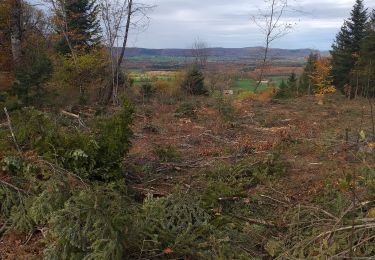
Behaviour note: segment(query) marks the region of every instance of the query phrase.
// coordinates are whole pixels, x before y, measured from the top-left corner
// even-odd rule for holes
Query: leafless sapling
[[[290,8],[287,0],[264,0],[265,4],[264,8],[259,8],[257,14],[251,16],[251,20],[257,25],[261,32],[264,36],[264,48],[261,63],[259,67],[259,74],[257,77],[257,83],[255,89],[255,93],[263,81],[266,70],[269,65],[268,62],[270,46],[276,40],[281,38],[290,32],[293,28],[293,24],[283,19],[286,13]]]

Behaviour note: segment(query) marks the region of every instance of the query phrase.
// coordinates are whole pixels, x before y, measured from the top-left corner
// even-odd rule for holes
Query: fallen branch
[[[5,222],[0,228],[0,238],[2,235],[6,230],[7,223]]]
[[[159,164],[163,166],[164,167],[160,167],[155,171],[158,173],[174,169],[176,170],[180,170],[184,168],[188,168],[192,169],[197,168],[203,168],[209,166],[216,160],[225,160],[242,158],[246,155],[242,154],[237,154],[239,155],[225,156],[219,157],[205,158],[201,158],[196,160],[183,162],[181,163],[165,163]],[[204,164],[200,162],[205,161]]]
[[[301,209],[302,208],[313,210],[319,211],[329,217],[337,221],[338,221],[341,219],[337,217],[325,210],[318,207],[310,206],[305,206],[301,205]]]
[[[7,128],[8,127],[8,123],[6,122],[4,123],[0,123],[0,129],[3,128]]]
[[[13,189],[17,191],[18,192],[26,194],[28,194],[28,192],[22,189],[17,187],[12,184],[0,179],[0,183]]]
[[[240,216],[233,215],[229,214],[229,216],[245,221],[249,223],[260,225],[268,227],[278,227],[274,222],[270,221],[263,220],[259,219],[248,218]]]
[[[359,230],[363,229],[365,230],[370,229],[374,229],[375,227],[375,222],[370,224],[354,225],[346,226],[339,228],[335,228],[321,233],[317,236],[309,239],[304,240],[299,243],[295,245],[289,250],[285,252],[275,259],[282,259],[283,256],[288,255],[289,255],[289,252],[293,252],[292,251],[301,247],[305,248],[316,241],[328,235],[331,236],[335,233],[338,232],[343,231],[347,231],[352,229]]]
[[[261,194],[260,197],[263,197],[276,202],[280,204],[282,204],[286,207],[290,207],[290,203],[286,202],[273,198],[270,196],[265,195]]]
[[[61,113],[64,115],[78,119],[80,118],[79,114],[75,114],[64,110],[61,110]]]
[[[202,134],[201,135],[210,137],[215,140],[219,142],[225,143],[228,144],[238,144],[238,142],[234,142],[221,137],[210,134],[206,132]]]
[[[355,230],[362,229],[371,229],[375,228],[375,224],[373,223],[371,224],[367,224],[357,225],[351,226],[353,225],[343,227],[328,231],[324,232],[320,234],[311,241],[311,242],[315,241],[320,238],[325,236],[326,235],[327,235],[341,231],[351,230],[354,227]]]
[[[221,197],[223,198],[218,198],[219,201],[238,201],[242,199],[239,197]]]
[[[11,133],[12,138],[18,152],[21,153],[21,150],[17,142],[16,136],[15,136],[11,122],[11,120],[6,107],[4,107],[4,111],[7,118],[8,123],[7,124]]]
[[[361,245],[368,242],[369,241],[373,239],[375,239],[375,236],[371,236],[367,238],[358,243],[352,247],[344,251],[329,258],[330,259],[343,259],[343,257],[342,256],[350,252],[350,250],[353,250],[357,248]],[[372,258],[365,258],[368,259],[374,259]],[[360,258],[355,258],[358,259]]]
[[[158,191],[155,190],[151,188],[151,189],[142,188],[138,187],[133,187],[135,186],[131,187],[136,190],[138,190],[147,194],[153,194],[151,195],[161,196],[161,197],[166,195],[166,193]]]
[[[78,114],[76,114],[63,110],[60,111],[63,115],[77,119],[80,126],[85,127],[85,125],[81,118],[82,117]]]
[[[23,245],[27,245],[30,241],[32,238],[34,234],[37,230],[35,229],[33,229],[30,233],[27,238],[23,244]]]
[[[48,161],[44,160],[41,158],[35,163],[38,163],[41,167],[44,165],[51,168],[54,172],[59,172],[57,173],[68,175],[73,177],[74,178],[78,179],[84,186],[88,187],[88,185],[80,176],[69,171],[63,168]]]

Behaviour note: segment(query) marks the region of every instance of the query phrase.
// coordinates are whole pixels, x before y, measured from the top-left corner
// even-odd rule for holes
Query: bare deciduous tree
[[[191,50],[193,58],[194,56],[194,61],[201,69],[205,68],[207,64],[209,55],[209,51],[207,43],[202,40],[198,38],[197,38],[193,44]]]
[[[123,22],[126,13],[128,9],[128,1],[116,0],[103,0],[100,2],[101,12],[101,16],[104,29],[103,31],[105,35],[103,38],[107,47],[109,51],[110,57],[111,73],[112,87],[116,93],[118,88],[119,82],[119,71],[117,68],[117,56],[116,47]]]
[[[154,6],[149,5],[133,1],[134,0],[101,0],[100,3],[104,29],[106,44],[110,52],[111,74],[111,82],[106,85],[101,96],[101,102],[107,104],[112,101],[115,105],[118,101],[119,79],[120,71],[123,64],[125,53],[127,46],[130,30],[132,28],[145,28],[148,24],[149,18],[147,14]],[[117,50],[118,42],[122,37],[122,41],[120,53]]]
[[[284,15],[289,10],[288,0],[264,0],[265,4],[264,9],[259,9],[258,14],[251,17],[252,21],[257,25],[262,33],[265,37],[264,42],[264,51],[262,60],[260,66],[259,74],[257,80],[257,84],[255,89],[255,93],[262,82],[266,70],[269,65],[268,62],[269,50],[272,43],[276,40],[284,36],[290,32],[293,28],[293,24],[289,22],[283,20]]]

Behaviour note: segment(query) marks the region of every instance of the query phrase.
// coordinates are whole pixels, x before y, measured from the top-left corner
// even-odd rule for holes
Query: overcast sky
[[[151,3],[156,5],[155,9],[149,15],[151,19],[148,28],[140,32],[133,32],[129,45],[133,47],[160,48],[187,48],[191,46],[194,39],[198,38],[206,42],[212,47],[238,47],[261,46],[263,38],[258,29],[249,18],[264,4],[264,0],[146,0],[147,3]],[[283,38],[275,42],[272,47],[289,48],[313,48],[323,50],[328,50],[343,22],[349,15],[355,0],[296,0],[292,3],[299,12],[290,12],[286,14],[288,20],[297,24],[292,32]],[[368,0],[364,2],[370,10],[375,7],[375,0]]]

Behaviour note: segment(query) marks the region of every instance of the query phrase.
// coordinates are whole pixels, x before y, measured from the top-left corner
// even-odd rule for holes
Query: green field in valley
[[[257,83],[255,80],[251,79],[237,79],[234,84],[234,88],[236,89],[243,90],[254,91]],[[273,82],[275,86],[279,86],[279,85],[283,79],[286,80],[285,77],[281,76],[275,76],[268,78]],[[266,89],[269,87],[268,84],[261,84],[259,88],[257,89],[261,91]]]
[[[235,81],[234,85],[235,89],[243,90],[254,91],[257,83],[256,82],[255,80],[249,79],[239,79]],[[259,90],[264,90],[268,88],[268,85],[266,84],[261,84],[258,89]]]
[[[136,76],[131,78],[137,83],[149,82],[153,82],[158,80],[167,81],[171,81],[175,80],[175,77],[163,76],[157,76],[153,77],[145,76]]]

